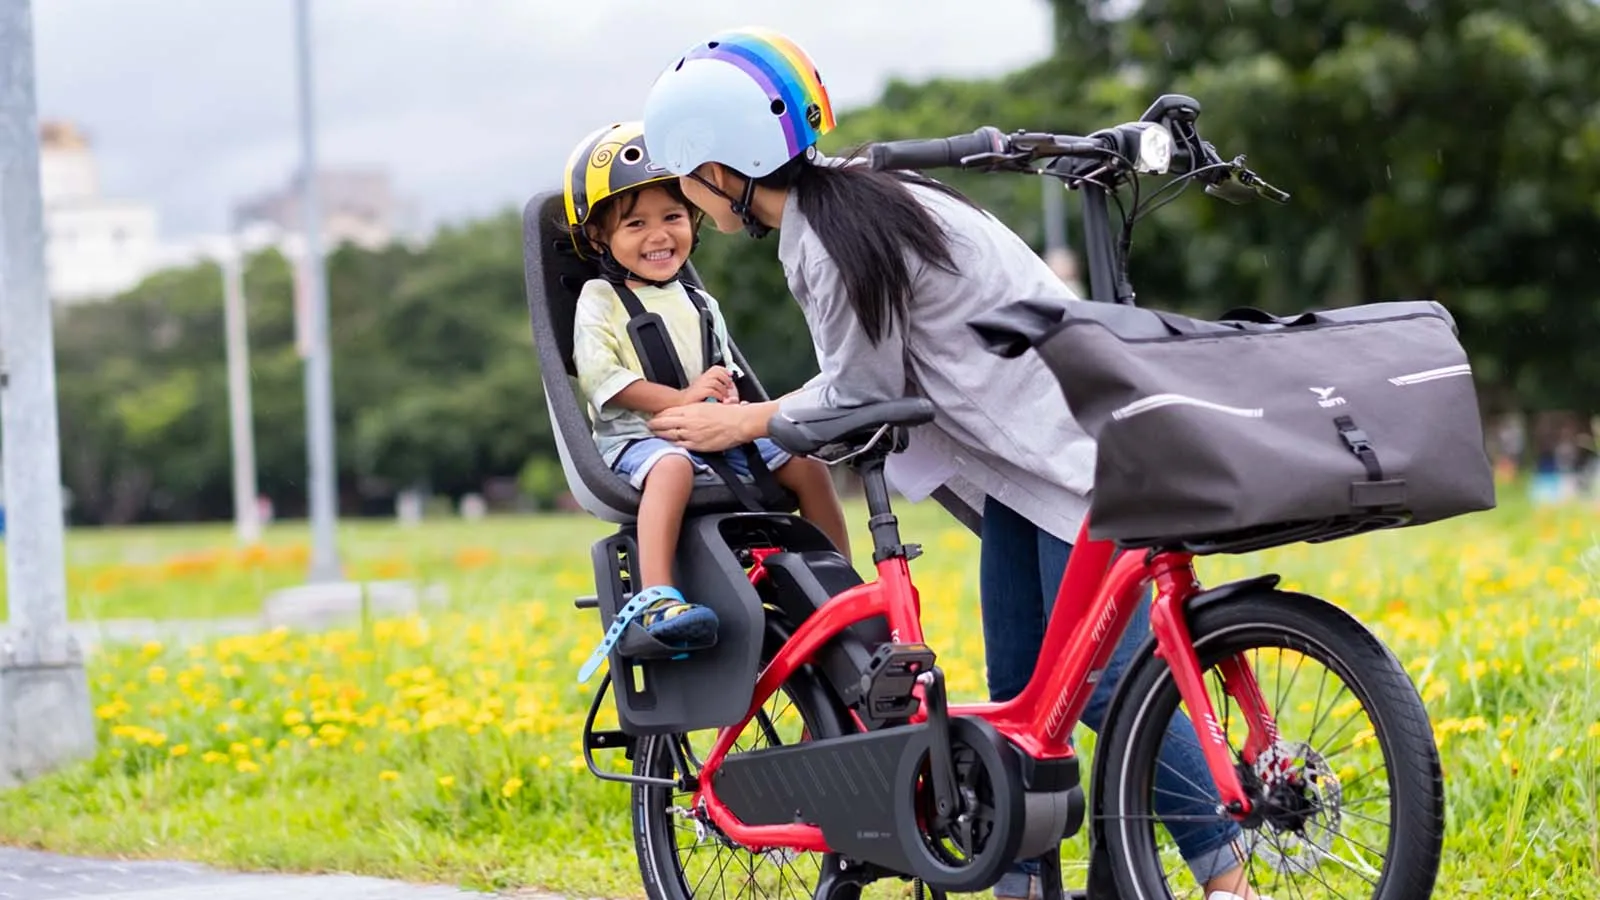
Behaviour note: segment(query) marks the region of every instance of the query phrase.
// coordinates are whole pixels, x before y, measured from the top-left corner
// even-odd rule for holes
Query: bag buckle
[[[1352,451],[1358,455],[1372,451],[1373,447],[1367,434],[1359,428],[1353,427],[1347,429],[1341,429],[1340,432],[1343,438]]]

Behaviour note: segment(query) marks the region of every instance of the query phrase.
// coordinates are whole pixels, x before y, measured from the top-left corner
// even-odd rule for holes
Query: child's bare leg
[[[637,528],[641,562],[642,587],[669,586],[673,584],[673,561],[681,527],[682,516],[693,487],[693,467],[688,458],[675,454],[659,459],[647,474],[638,511]]]
[[[649,633],[662,642],[679,647],[703,646],[716,634],[718,619],[710,608],[688,602],[673,585],[673,562],[681,528],[682,516],[693,487],[694,468],[683,455],[672,454],[659,459],[646,476],[636,524],[640,554],[640,576],[643,590],[655,590],[661,597],[644,610],[641,622]]]
[[[852,560],[847,526],[840,502],[826,467],[816,460],[794,456],[776,471],[775,476],[780,484],[795,494],[799,502],[800,514],[809,521],[818,526],[847,560]]]

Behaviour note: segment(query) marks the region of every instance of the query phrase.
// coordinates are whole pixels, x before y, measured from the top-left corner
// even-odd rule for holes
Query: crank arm
[[[952,752],[947,703],[942,670],[936,665],[919,676],[917,681],[924,686],[929,740],[929,767],[935,802],[934,827],[941,828],[949,823],[956,811],[958,794]]]

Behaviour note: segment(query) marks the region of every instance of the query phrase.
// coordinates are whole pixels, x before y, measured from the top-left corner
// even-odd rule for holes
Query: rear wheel
[[[753,854],[722,835],[702,810],[689,809],[693,793],[654,786],[633,788],[633,832],[645,890],[652,900],[687,900],[698,897],[810,900],[826,867],[838,868],[833,855],[776,850]],[[852,720],[821,674],[809,666],[801,668],[780,688],[740,735],[731,754],[816,738],[835,737],[853,732]],[[661,778],[677,778],[683,765],[696,774],[717,733],[709,731],[651,736],[638,741],[633,774]],[[790,634],[782,620],[769,610],[761,662],[766,665]],[[846,900],[836,888],[832,896]]]
[[[1439,756],[1425,707],[1402,666],[1374,635],[1343,611],[1318,598],[1259,590],[1191,612],[1190,629],[1220,729],[1226,734],[1253,809],[1240,832],[1217,806],[1216,788],[1201,758],[1169,666],[1152,654],[1130,671],[1122,702],[1100,751],[1108,754],[1102,811],[1108,852],[1122,897],[1144,899],[1205,896],[1176,847],[1175,834],[1183,834],[1191,850],[1227,847],[1228,831],[1238,838],[1232,847],[1257,892],[1273,897],[1408,900],[1430,896],[1442,852],[1444,800]],[[1232,660],[1251,666],[1280,738],[1247,763],[1243,751],[1249,721],[1224,687],[1223,666]],[[1187,762],[1179,756],[1179,746],[1191,747]],[[1158,829],[1157,809],[1167,813]]]

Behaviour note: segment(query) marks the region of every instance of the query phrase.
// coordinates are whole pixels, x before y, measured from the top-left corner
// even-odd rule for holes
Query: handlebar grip
[[[980,154],[1004,152],[1007,142],[1004,134],[993,126],[984,126],[971,133],[944,138],[891,141],[873,144],[868,147],[868,162],[872,169],[920,169],[959,166],[963,158]]]

